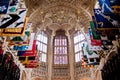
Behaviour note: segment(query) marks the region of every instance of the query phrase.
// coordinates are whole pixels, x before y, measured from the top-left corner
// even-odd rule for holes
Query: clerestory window
[[[38,53],[39,57],[39,60],[42,62],[46,62],[47,56],[47,47],[48,39],[47,35],[44,31],[40,31],[39,34],[38,33],[36,40],[37,38],[37,47],[38,51],[39,55]]]
[[[56,37],[55,35],[54,42],[54,64],[68,64],[68,51],[67,47],[68,47],[67,41],[67,37],[63,35],[57,35]]]
[[[77,62],[81,61],[83,54],[83,53],[82,46],[83,48],[85,41],[86,43],[85,38],[85,37],[81,31],[77,31],[74,35],[74,44],[75,58],[75,62]]]

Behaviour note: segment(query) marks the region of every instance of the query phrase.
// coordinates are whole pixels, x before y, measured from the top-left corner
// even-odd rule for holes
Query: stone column
[[[68,49],[69,54],[69,58],[70,70],[70,74],[71,80],[74,80],[74,51],[73,38],[72,39],[69,33],[67,33],[68,39],[68,47],[69,51]]]
[[[48,54],[47,59],[48,59],[47,62],[48,66],[47,64],[48,69],[47,67],[48,71],[48,75],[47,80],[51,80],[52,76],[52,70],[53,58],[53,38],[54,34],[52,32],[52,36],[49,37],[48,42],[48,51],[47,56]]]

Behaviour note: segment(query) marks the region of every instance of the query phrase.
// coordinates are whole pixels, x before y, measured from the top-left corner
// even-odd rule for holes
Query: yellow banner
[[[24,26],[20,28],[8,28],[0,29],[0,36],[23,36],[25,31],[28,20],[28,17],[25,18]]]

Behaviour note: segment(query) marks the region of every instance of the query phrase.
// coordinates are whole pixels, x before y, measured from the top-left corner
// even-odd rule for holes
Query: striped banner
[[[9,44],[7,45],[16,45],[17,46],[28,45],[30,40],[31,30],[32,23],[27,23],[26,30],[25,31],[25,35],[22,36],[10,37],[10,40],[8,40]]]

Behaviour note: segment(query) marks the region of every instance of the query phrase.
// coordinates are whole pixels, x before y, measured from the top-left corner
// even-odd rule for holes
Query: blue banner
[[[94,24],[94,28],[97,28],[97,22],[94,15],[93,17],[92,15],[92,20]]]
[[[120,13],[120,0],[98,0],[103,13],[109,13],[107,14],[112,13]]]
[[[94,12],[97,23],[97,28],[110,28],[108,29],[113,28],[120,28],[120,18],[119,14],[106,14],[102,13],[101,9],[94,9]]]
[[[115,6],[116,5],[120,6],[120,0],[109,0],[111,6]]]
[[[110,4],[111,7],[114,13],[120,13],[120,0],[109,0]]]
[[[8,9],[9,3],[10,2],[5,2],[7,3],[0,3],[0,14],[6,14]]]
[[[113,11],[110,5],[110,4],[109,0],[98,0],[103,13],[112,13]]]
[[[6,3],[10,1],[11,0],[0,0],[0,3]]]
[[[28,49],[28,46],[14,46],[13,50],[24,51]]]

